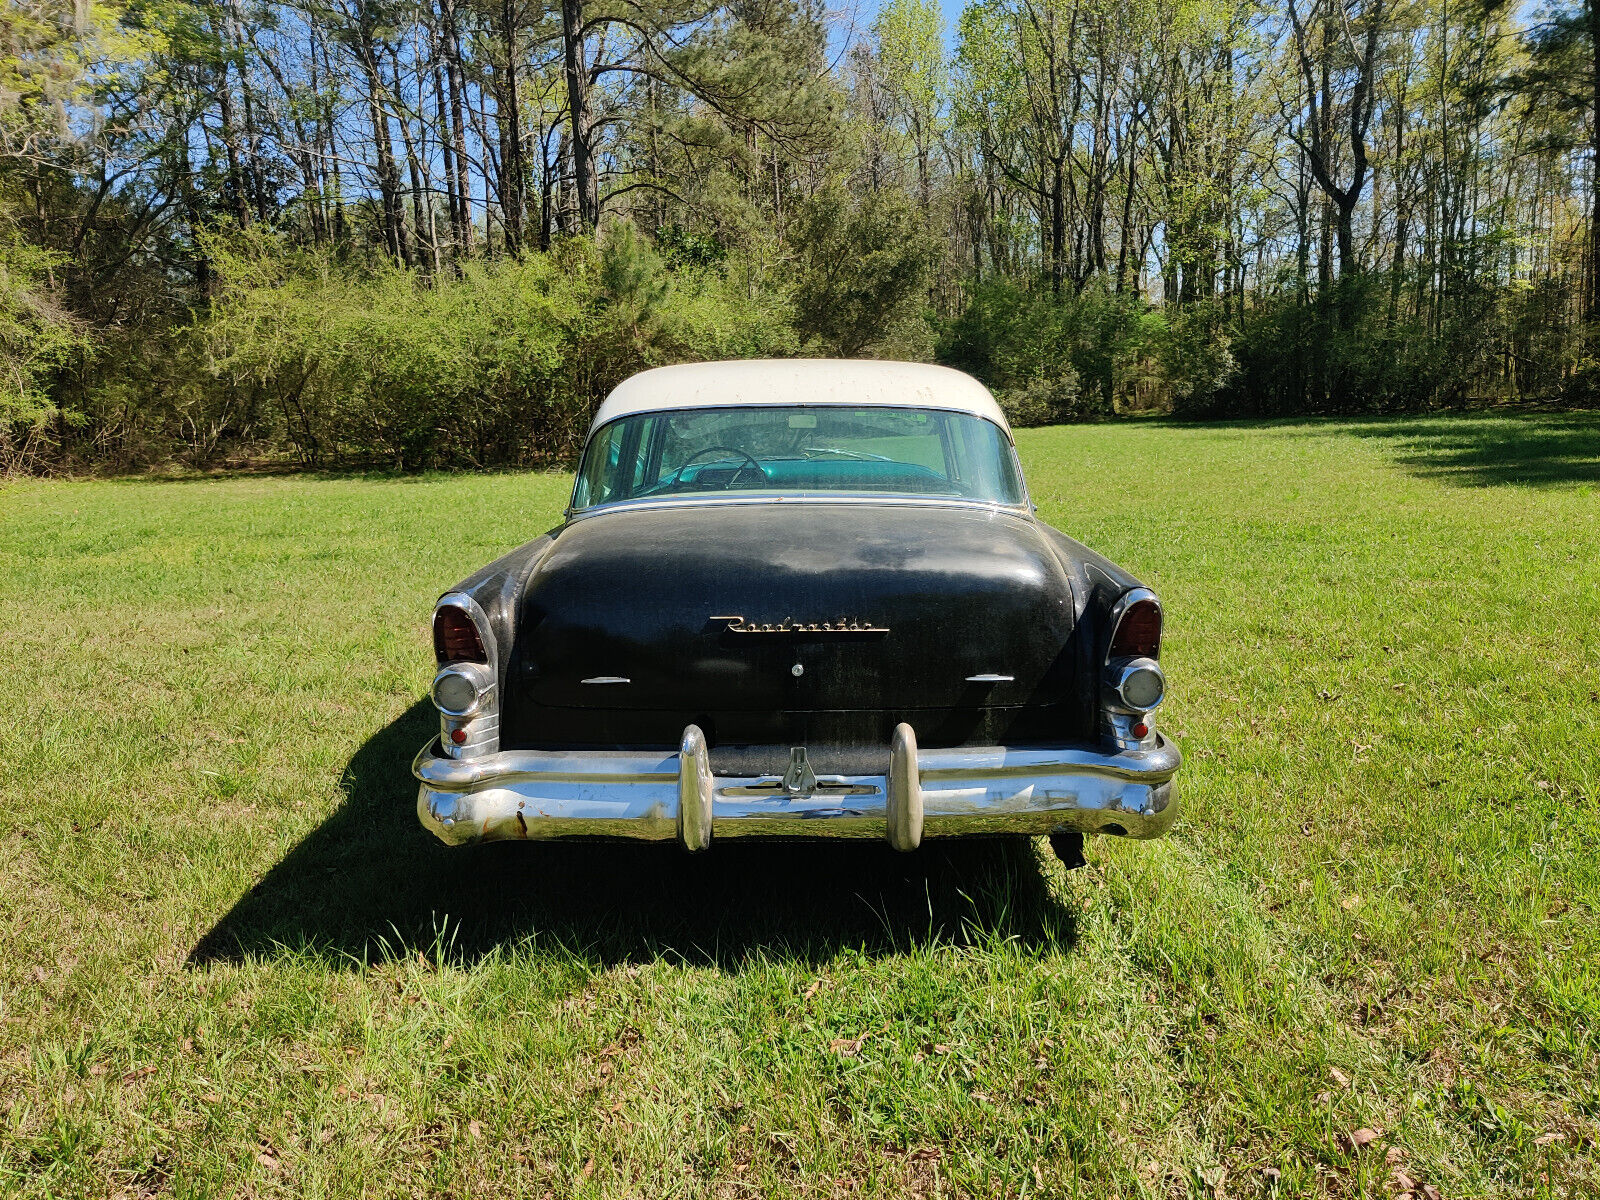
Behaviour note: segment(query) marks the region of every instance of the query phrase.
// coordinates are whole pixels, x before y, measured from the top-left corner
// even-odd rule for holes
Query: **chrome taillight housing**
[[[430,697],[440,716],[440,746],[444,754],[457,758],[472,758],[498,750],[499,719],[497,646],[485,613],[475,599],[464,593],[448,593],[436,603],[433,619],[433,638],[438,670],[430,688]]]
[[[1162,612],[1159,600],[1148,588],[1132,588],[1117,601],[1111,612],[1111,631],[1104,660],[1101,692],[1102,736],[1120,749],[1144,749],[1157,743],[1150,714],[1164,701],[1167,682],[1158,661],[1162,628]]]

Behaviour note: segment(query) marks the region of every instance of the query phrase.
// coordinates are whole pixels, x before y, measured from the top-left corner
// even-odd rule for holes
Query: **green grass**
[[[1395,1195],[1408,1180],[1449,1197],[1591,1195],[1600,1187],[1600,813],[1600,420],[1555,416],[1176,428],[1146,424],[1023,432],[1021,448],[1041,515],[1144,576],[1166,600],[1172,698],[1162,720],[1186,750],[1180,825],[1161,843],[1090,842],[1091,867],[1068,875],[1033,843],[957,845],[903,858],[879,847],[721,847],[693,860],[668,847],[503,846],[451,853],[416,828],[408,759],[429,734],[427,616],[434,595],[476,566],[555,522],[568,484],[553,475],[11,483],[0,499],[0,1193],[22,1195],[444,1196]]]

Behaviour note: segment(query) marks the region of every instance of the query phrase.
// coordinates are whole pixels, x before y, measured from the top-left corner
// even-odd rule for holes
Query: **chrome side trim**
[[[885,822],[886,839],[894,849],[905,853],[920,847],[925,823],[925,812],[916,736],[910,724],[902,722],[895,729],[892,737],[889,768],[886,781]]]
[[[625,677],[609,676],[597,676],[580,680],[583,685],[591,685],[631,684],[631,679]]]
[[[973,683],[990,683],[1015,682],[1015,677],[1011,675],[988,673],[967,676],[964,682]]]

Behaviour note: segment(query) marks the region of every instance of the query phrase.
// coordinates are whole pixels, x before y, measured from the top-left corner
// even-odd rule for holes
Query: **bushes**
[[[49,424],[59,413],[46,386],[47,378],[85,347],[82,337],[74,323],[55,304],[45,284],[55,256],[14,238],[0,241],[0,474],[30,468],[47,445]]]
[[[975,288],[963,312],[945,328],[939,347],[940,360],[973,373],[993,387],[1012,421],[1023,426],[1107,416],[1131,409],[1147,408],[1161,399],[1166,367],[1162,356],[1168,330],[1162,315],[1140,300],[1092,285],[1076,295],[1056,296],[1000,278]]]
[[[429,280],[414,271],[383,264],[360,274],[304,253],[282,253],[261,238],[210,249],[222,286],[202,332],[223,392],[257,392],[302,465],[379,461],[405,470],[452,465],[530,465],[572,453],[599,401],[621,379],[648,366],[687,359],[793,352],[787,316],[779,306],[743,298],[713,274],[667,273],[655,252],[624,225],[601,250],[588,240],[568,241],[550,254],[465,266],[458,277]]]
[[[1571,284],[1556,280],[1474,291],[1460,284],[1448,304],[1412,317],[1425,290],[1413,276],[1363,275],[1306,302],[1281,292],[1241,309],[1218,298],[1165,307],[1094,284],[1061,296],[998,277],[973,288],[957,316],[936,327],[925,312],[928,253],[904,196],[860,197],[825,188],[800,216],[802,253],[759,272],[711,237],[668,228],[649,241],[625,223],[608,228],[602,239],[565,239],[548,253],[465,263],[457,273],[434,276],[390,264],[295,249],[265,228],[210,238],[202,247],[211,300],[204,314],[166,314],[166,336],[154,317],[102,329],[94,350],[49,301],[49,258],[0,243],[0,471],[87,463],[121,470],[177,458],[194,467],[265,458],[311,467],[378,464],[400,469],[542,465],[571,455],[605,392],[635,371],[671,362],[824,352],[942,360],[988,382],[1015,425],[1038,425],[1162,410],[1199,418],[1420,410],[1503,393],[1508,380],[1519,398],[1577,397],[1600,375],[1578,332]]]

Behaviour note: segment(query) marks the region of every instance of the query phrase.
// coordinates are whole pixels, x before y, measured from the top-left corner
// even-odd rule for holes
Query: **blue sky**
[[[828,9],[834,25],[836,39],[847,37],[852,26],[861,34],[869,29],[882,0],[832,0]],[[954,48],[956,24],[965,5],[965,0],[940,0],[945,24],[945,38],[947,47]]]

